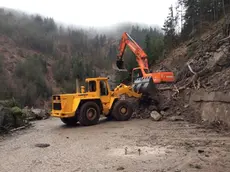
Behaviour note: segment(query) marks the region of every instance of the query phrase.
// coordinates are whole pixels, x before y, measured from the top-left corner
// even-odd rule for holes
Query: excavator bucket
[[[128,71],[125,67],[124,61],[118,60],[117,59],[116,63],[113,64],[113,69],[117,70],[118,71],[122,71],[127,72]]]
[[[142,78],[137,78],[133,83],[132,87],[135,92],[140,93],[144,95],[149,95],[147,96],[154,97],[155,95],[157,90],[152,78],[153,77],[145,77],[147,78],[140,77]]]

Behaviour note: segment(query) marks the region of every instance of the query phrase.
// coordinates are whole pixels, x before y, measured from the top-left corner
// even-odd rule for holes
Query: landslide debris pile
[[[171,115],[182,115],[188,121],[202,123],[201,110],[201,106],[193,105],[192,96],[198,91],[203,94],[207,93],[206,100],[213,103],[218,98],[210,97],[209,93],[214,93],[219,92],[224,94],[229,92],[230,88],[230,37],[229,39],[230,31],[230,20],[222,20],[213,25],[212,25],[208,31],[199,36],[194,37],[190,40],[180,46],[168,55],[168,58],[164,59],[154,70],[158,70],[161,68],[171,69],[176,75],[176,82],[171,85],[158,86],[162,99],[161,104],[167,104],[168,109],[165,111]],[[229,104],[230,103],[225,97],[223,101],[220,96],[219,102],[224,102]],[[201,102],[205,100],[198,100]]]
[[[222,20],[211,26],[209,30],[199,36],[195,36],[175,49],[162,61],[152,68],[155,71],[164,71],[169,69],[175,73],[176,78],[176,82],[172,84],[157,85],[158,91],[159,104],[157,105],[152,101],[138,107],[137,103],[134,105],[135,109],[134,118],[151,118],[156,121],[161,120],[166,118],[174,121],[181,120],[185,120],[190,122],[201,123],[203,122],[202,116],[201,103],[205,99],[195,100],[201,104],[195,104],[192,100],[193,94],[199,91],[200,92],[207,95],[206,100],[208,102],[213,102],[218,101],[223,103],[229,103],[225,106],[230,106],[230,98],[222,97],[215,98],[209,95],[215,95],[216,91],[220,95],[230,92],[230,29],[230,20]],[[216,123],[225,125],[225,121],[220,121],[217,116],[216,118],[208,123],[213,125],[216,121]],[[227,108],[225,108],[225,113],[229,115]],[[222,108],[217,107],[217,111]]]
[[[45,119],[49,118],[49,114],[46,110],[38,109],[30,109],[26,107],[22,109],[18,107],[18,106],[14,99],[9,99],[11,100],[1,100],[0,103],[0,133],[4,133],[17,128],[25,127],[30,126],[30,121],[34,120],[38,120]]]

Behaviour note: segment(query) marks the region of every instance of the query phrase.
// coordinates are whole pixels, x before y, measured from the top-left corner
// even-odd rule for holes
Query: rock
[[[28,109],[26,106],[23,110],[23,112],[28,120],[40,120],[49,118],[50,115],[49,114],[46,110],[42,109],[35,109],[31,108],[33,109]]]
[[[229,81],[225,81],[224,86],[228,86],[229,85]]]
[[[148,107],[149,111],[152,111],[157,110],[157,107],[153,105],[151,105]]]
[[[157,121],[159,121],[162,117],[163,116],[156,111],[152,111],[150,115],[151,115],[152,120]]]
[[[147,118],[151,117],[150,116],[150,114],[151,112],[147,109],[146,108],[142,116],[144,119]]]
[[[179,111],[176,112],[177,115],[181,115],[181,112]]]
[[[37,119],[36,118],[36,114],[34,114],[31,110],[26,107],[21,111],[23,111],[23,115],[24,114],[26,119],[30,121],[33,120]]]
[[[126,168],[122,167],[118,167],[117,170],[118,171],[124,170]]]
[[[184,121],[184,118],[181,116],[173,116],[168,118],[170,122],[171,121]]]
[[[165,111],[161,111],[160,114],[164,116],[166,116],[166,112]]]
[[[183,106],[185,107],[183,108],[188,108],[189,106],[189,104],[187,104]]]
[[[49,145],[51,144],[45,143],[38,143],[34,145],[37,147],[44,148],[51,146]]]
[[[137,116],[137,112],[135,110],[132,115],[132,118],[135,118]]]
[[[165,117],[170,115],[170,112],[162,111],[161,110],[160,114]]]
[[[40,119],[38,120],[42,119],[46,119],[50,116],[49,115],[46,111],[47,110],[41,109],[31,109],[32,112],[36,115],[36,119]]]
[[[200,150],[199,148],[198,153],[204,153],[204,150]]]

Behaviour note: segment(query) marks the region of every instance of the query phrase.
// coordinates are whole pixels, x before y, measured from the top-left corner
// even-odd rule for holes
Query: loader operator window
[[[96,90],[96,81],[89,81],[88,86],[89,92],[95,92]]]
[[[101,96],[109,95],[108,94],[108,89],[106,83],[104,81],[100,81],[100,90]]]

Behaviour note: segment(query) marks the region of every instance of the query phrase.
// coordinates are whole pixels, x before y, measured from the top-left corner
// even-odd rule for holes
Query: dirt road
[[[196,125],[183,122],[170,122],[168,121],[154,122],[150,120],[133,120],[125,122],[103,121],[98,125],[89,127],[81,127],[79,126],[70,128],[63,125],[59,119],[52,119],[36,122],[34,127],[20,132],[11,137],[6,138],[0,142],[0,171],[3,172],[60,172],[74,172],[81,171],[94,172],[115,171],[138,172],[146,171],[149,172],[164,172],[168,171],[177,172],[190,172],[194,171],[207,172],[225,172],[230,170],[230,139],[229,134],[219,134],[213,131],[203,129]],[[39,143],[47,143],[51,145],[45,148],[35,147]]]

